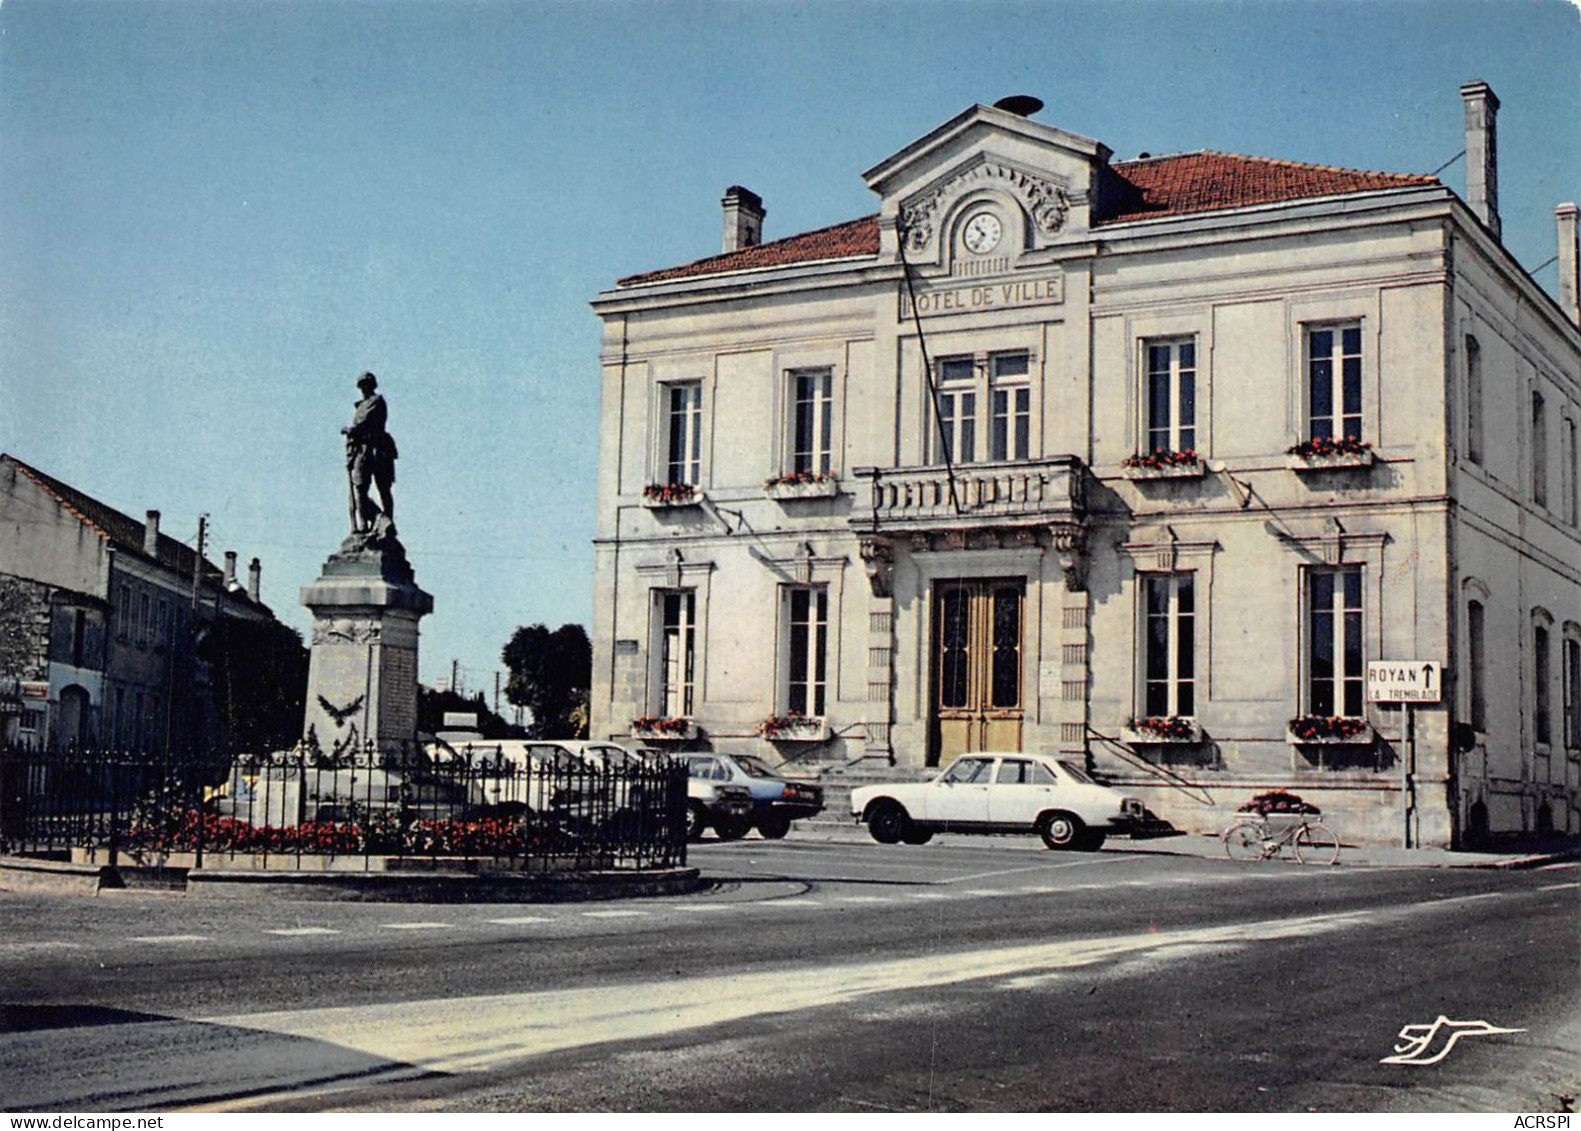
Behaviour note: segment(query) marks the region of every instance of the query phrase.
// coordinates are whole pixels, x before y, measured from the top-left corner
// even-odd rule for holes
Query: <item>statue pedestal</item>
[[[311,729],[325,754],[349,748],[361,750],[368,741],[385,757],[411,753],[417,740],[418,620],[433,610],[433,597],[418,587],[403,548],[390,528],[376,535],[353,535],[327,560],[317,581],[300,589],[300,602],[314,613],[304,735]]]

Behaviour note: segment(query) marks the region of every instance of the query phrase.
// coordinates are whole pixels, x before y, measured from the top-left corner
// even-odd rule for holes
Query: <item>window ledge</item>
[[[1334,736],[1310,737],[1302,737],[1287,728],[1286,741],[1288,745],[1297,746],[1338,745],[1364,746],[1371,745],[1376,741],[1376,732],[1370,723],[1366,723],[1360,732],[1346,737]]]
[[[1122,465],[1122,473],[1125,478],[1132,480],[1189,479],[1201,478],[1205,472],[1205,466],[1199,459],[1184,463],[1155,466],[1142,466]]]
[[[765,494],[768,498],[780,501],[832,498],[840,493],[838,480],[832,476],[819,479],[797,482],[771,482],[765,485]]]
[[[1182,717],[1172,721],[1188,724],[1191,733],[1179,735],[1162,735],[1152,730],[1133,726],[1126,726],[1121,729],[1121,740],[1132,745],[1191,745],[1203,743],[1205,737],[1202,727],[1196,719]]]
[[[1311,471],[1318,472],[1336,470],[1365,469],[1373,465],[1375,458],[1374,452],[1370,449],[1360,453],[1338,453],[1319,455],[1305,455],[1287,452],[1286,461],[1287,468],[1297,471]]]
[[[767,741],[781,743],[823,742],[829,738],[830,730],[827,721],[820,717],[808,717],[791,725],[785,726],[772,733],[764,733],[763,736]]]

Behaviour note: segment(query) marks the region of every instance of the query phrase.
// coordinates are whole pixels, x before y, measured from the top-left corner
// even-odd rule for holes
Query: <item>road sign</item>
[[[1367,701],[1378,703],[1438,703],[1442,697],[1442,665],[1435,660],[1369,661],[1367,676]]]

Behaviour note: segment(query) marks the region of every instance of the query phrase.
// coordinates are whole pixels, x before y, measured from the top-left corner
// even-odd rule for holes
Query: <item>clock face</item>
[[[984,254],[993,250],[999,243],[1002,233],[1002,228],[998,218],[991,213],[983,212],[973,217],[964,228],[963,241],[968,250],[977,254]]]

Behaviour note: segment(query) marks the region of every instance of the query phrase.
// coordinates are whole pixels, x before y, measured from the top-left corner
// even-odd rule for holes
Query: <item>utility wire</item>
[[[1429,174],[1429,176],[1436,176],[1460,159],[1466,155],[1466,151],[1462,150]]]
[[[958,495],[949,437],[944,429],[939,392],[929,356],[913,282],[912,270],[905,249],[907,230],[903,221],[897,219],[898,248],[912,314],[921,353],[923,368],[928,384],[946,470],[952,508],[958,517],[962,512]]]

